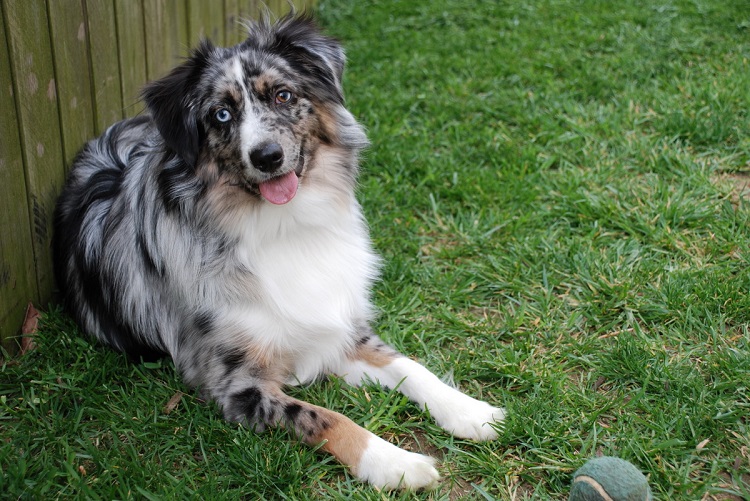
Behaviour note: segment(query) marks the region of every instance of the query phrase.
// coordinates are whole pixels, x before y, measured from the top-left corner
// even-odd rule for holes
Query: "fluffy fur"
[[[76,159],[56,210],[54,249],[57,278],[68,310],[86,333],[138,360],[170,355],[188,386],[198,387],[220,405],[226,418],[260,430],[268,426],[285,426],[312,446],[321,443],[358,477],[381,487],[428,488],[439,479],[431,458],[398,449],[335,412],[287,396],[282,386],[309,382],[325,374],[337,374],[355,386],[369,379],[396,388],[426,409],[444,429],[460,437],[483,440],[497,437],[491,423],[501,421],[504,411],[475,400],[446,385],[426,369],[385,345],[368,327],[374,313],[369,294],[379,266],[354,191],[360,150],[368,144],[363,130],[344,106],[341,80],[345,58],[339,43],[320,33],[310,18],[287,16],[274,25],[264,22],[251,26],[249,39],[232,48],[218,48],[205,41],[169,75],[146,86],[143,95],[149,114],[117,123],[85,146]]]

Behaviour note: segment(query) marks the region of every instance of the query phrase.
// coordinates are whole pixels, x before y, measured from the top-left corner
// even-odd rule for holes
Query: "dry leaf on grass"
[[[40,313],[36,309],[31,302],[29,302],[27,308],[25,317],[21,333],[22,333],[20,353],[21,356],[36,348],[36,344],[33,337],[36,335],[38,328],[38,322],[40,317]]]
[[[170,414],[179,404],[182,398],[183,392],[177,391],[170,399],[164,407],[162,412],[165,414]]]

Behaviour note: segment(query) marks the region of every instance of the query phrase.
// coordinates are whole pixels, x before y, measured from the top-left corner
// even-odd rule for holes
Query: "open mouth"
[[[276,205],[282,205],[291,201],[296,194],[299,186],[300,178],[304,169],[304,157],[300,149],[298,161],[295,169],[286,173],[278,175],[268,180],[258,183],[249,184],[245,186],[247,190],[260,196],[267,201]]]
[[[286,174],[284,174],[258,184],[258,189],[262,197],[269,202],[276,205],[282,205],[287,203],[293,199],[297,191],[299,183],[299,178],[296,171],[291,171]]]

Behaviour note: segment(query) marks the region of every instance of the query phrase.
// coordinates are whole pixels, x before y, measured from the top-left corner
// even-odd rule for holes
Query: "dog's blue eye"
[[[215,116],[216,120],[222,123],[226,123],[232,119],[232,116],[230,112],[226,109],[219,109],[215,114]]]

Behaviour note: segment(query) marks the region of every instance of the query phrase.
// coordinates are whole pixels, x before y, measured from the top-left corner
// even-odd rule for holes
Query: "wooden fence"
[[[9,0],[0,0],[2,15],[0,22],[0,338],[5,348],[13,352],[28,302],[44,305],[52,298],[54,286],[51,258],[51,226],[54,204],[72,159],[85,141],[100,133],[112,122],[141,113],[143,106],[137,97],[144,83],[165,73],[202,37],[210,38],[215,44],[233,45],[246,37],[240,19],[256,18],[265,7],[277,15],[289,11],[291,4],[285,0]],[[312,1],[297,0],[291,3],[299,10]]]

